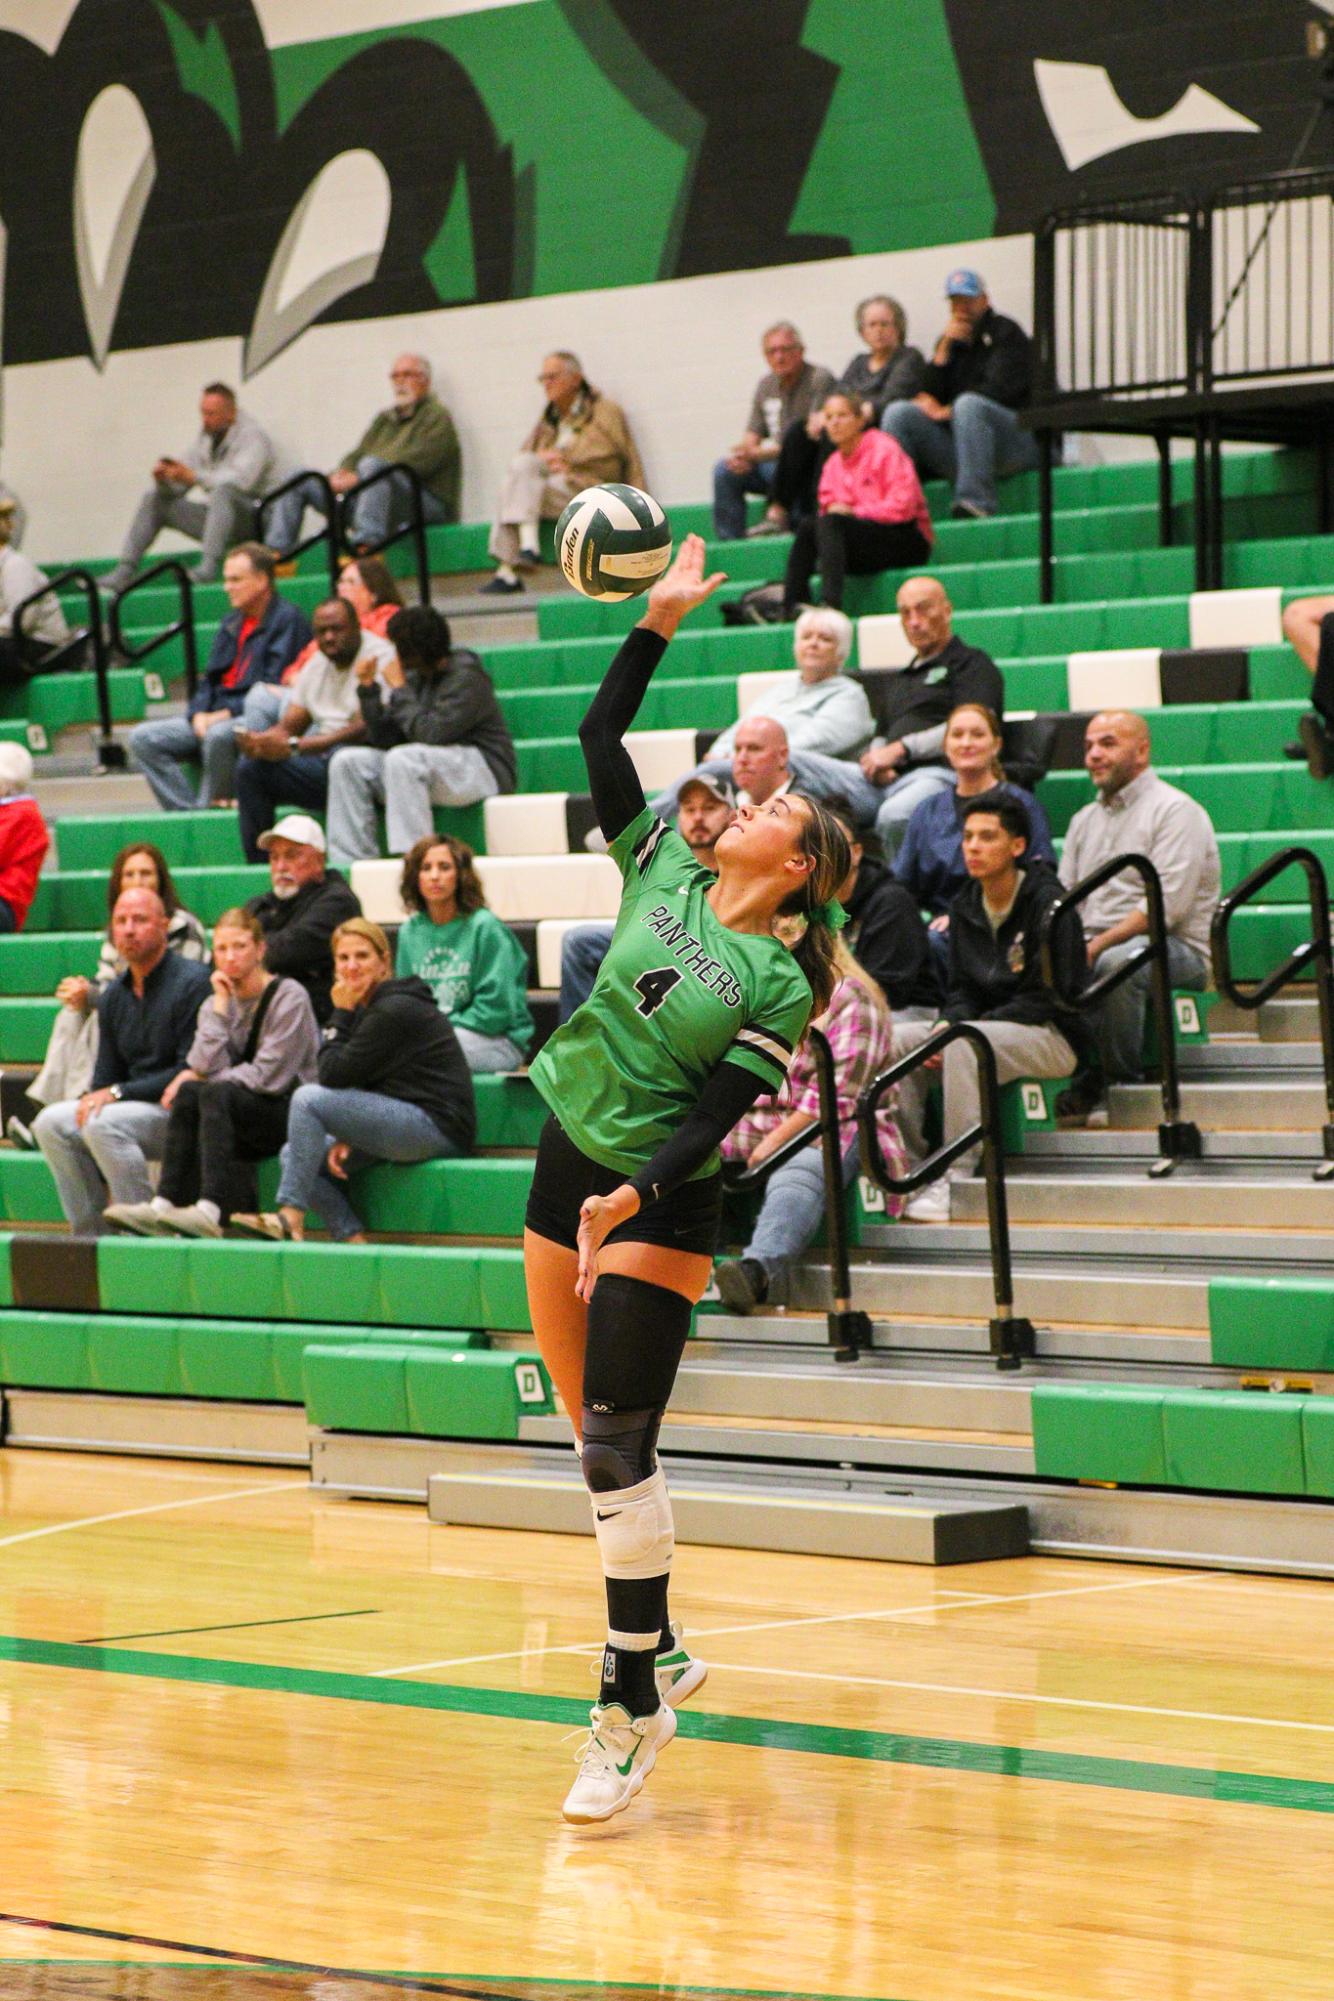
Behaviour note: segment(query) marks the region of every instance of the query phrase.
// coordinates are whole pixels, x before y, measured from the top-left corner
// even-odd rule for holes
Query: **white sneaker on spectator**
[[[218,1220],[205,1209],[195,1204],[180,1206],[172,1206],[159,1212],[166,1229],[169,1233],[196,1238],[222,1238],[223,1231]]]
[[[146,1236],[162,1236],[171,1234],[165,1211],[156,1207],[153,1200],[132,1204],[112,1204],[103,1211],[103,1218],[115,1231]]]
[[[919,1223],[947,1223],[951,1216],[950,1184],[946,1178],[941,1178],[921,1190],[910,1198],[903,1213],[906,1220]]]

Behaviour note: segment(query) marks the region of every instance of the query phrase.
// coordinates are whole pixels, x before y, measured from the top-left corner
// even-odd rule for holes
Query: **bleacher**
[[[1010,1195],[1018,1307],[1038,1324],[1037,1357],[1020,1376],[997,1377],[986,1348],[990,1295],[982,1182],[957,1186],[948,1226],[887,1224],[868,1187],[852,1197],[854,1302],[872,1317],[874,1350],[849,1370],[827,1359],[827,1259],[817,1247],[797,1275],[791,1309],[741,1319],[702,1305],[663,1446],[677,1470],[681,1538],[955,1561],[1020,1547],[1160,1552],[1301,1568],[1326,1529],[1334,1476],[1326,1393],[1334,1384],[1329,1190],[1309,1179],[1325,1114],[1313,1003],[1298,993],[1249,1017],[1219,1002],[1181,1054],[1186,1115],[1204,1132],[1204,1160],[1151,1182],[1158,1100],[1152,1084],[1114,1089],[1106,1132],[1055,1131],[1048,1093],[1009,1092]],[[371,1171],[358,1195],[376,1246],[67,1242],[43,1160],[0,1147],[0,1359],[10,1441],[311,1461],[313,1479],[338,1491],[428,1497],[438,1518],[588,1529],[584,1493],[530,1335],[518,1237],[541,1106],[526,1077],[480,1079],[477,1158]],[[928,489],[939,533],[932,567],[954,599],[957,631],[998,658],[1011,717],[1127,704],[1151,711],[1157,769],[1206,805],[1219,833],[1226,890],[1276,848],[1299,840],[1334,860],[1334,795],[1282,755],[1306,702],[1308,678],[1280,637],[1282,602],[1334,584],[1334,537],[1317,537],[1311,456],[1255,451],[1225,460],[1225,590],[1196,593],[1182,497],[1178,546],[1159,549],[1156,463],[1059,470],[1056,603],[1038,603],[1036,484],[1028,474],[1008,482],[994,520],[951,521],[945,488]],[[490,902],[524,936],[541,1019],[548,1024],[564,925],[615,911],[616,871],[582,847],[589,820],[576,726],[619,637],[640,612],[557,594],[510,600],[539,637],[480,646],[519,749],[520,795],[438,819],[477,847]],[[164,848],[186,903],[207,923],[266,879],[243,863],[233,815],[103,811],[91,780],[85,810],[57,818],[57,851],[22,937],[0,940],[0,1054],[6,1110],[45,1048],[62,974],[92,970],[104,921],[106,867],[125,840],[148,837]],[[780,537],[709,549],[731,580],[675,640],[630,742],[646,786],[667,782],[738,712],[739,683],[791,667],[791,629],[725,627],[719,603],[783,569]],[[1237,918],[1233,963],[1244,978],[1264,973],[1306,935],[1305,886],[1294,873]],[[0,735],[40,729],[42,749],[96,716],[91,674],[38,678]],[[851,582],[858,663],[871,676],[905,658],[890,575]],[[180,653],[174,646],[111,678],[118,722],[180,695]],[[460,618],[475,608],[447,582],[483,563],[485,528],[429,530],[437,603]],[[1052,769],[1038,788],[1058,839],[1090,789],[1080,767]],[[398,864],[379,861],[352,872],[368,915],[396,919]],[[310,607],[328,587],[310,560],[282,589]],[[218,589],[195,594],[202,652],[224,605]],[[176,610],[136,597],[137,637]],[[1242,1394],[1251,1381],[1315,1390],[1301,1397]],[[676,532],[708,526],[699,507],[673,509]]]

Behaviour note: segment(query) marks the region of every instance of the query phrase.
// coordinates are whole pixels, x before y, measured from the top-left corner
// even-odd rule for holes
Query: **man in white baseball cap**
[[[257,845],[268,857],[271,891],[250,901],[246,907],[257,916],[266,937],[265,962],[269,971],[294,978],[306,988],[321,1026],[330,1018],[333,971],[330,941],[335,928],[349,918],[361,914],[359,901],[344,877],[326,866],[326,836],[320,823],[309,815],[290,813],[259,837]]]

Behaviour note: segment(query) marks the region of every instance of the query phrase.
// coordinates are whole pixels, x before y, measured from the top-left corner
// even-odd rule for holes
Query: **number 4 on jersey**
[[[644,972],[634,983],[634,989],[641,997],[636,1011],[646,1018],[652,1016],[663,1004],[668,995],[681,980],[683,976],[680,970],[673,967],[664,967]]]

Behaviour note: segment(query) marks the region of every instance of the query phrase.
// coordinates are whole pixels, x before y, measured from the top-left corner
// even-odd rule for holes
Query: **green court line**
[[[679,1713],[678,1727],[684,1737],[755,1748],[1185,1798],[1216,1804],[1240,1804],[1334,1815],[1334,1783],[1203,1767],[1199,1768],[1010,1746],[697,1711]],[[93,1647],[0,1634],[0,1659],[24,1664],[410,1708],[574,1726],[587,1721],[587,1701],[518,1691],[395,1679],[214,1658]]]

